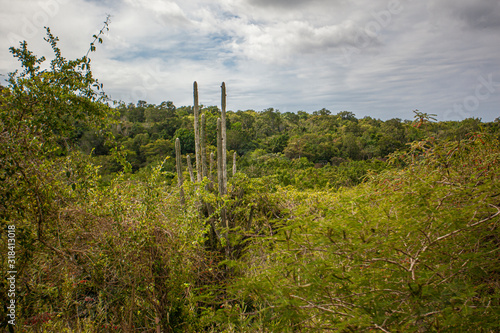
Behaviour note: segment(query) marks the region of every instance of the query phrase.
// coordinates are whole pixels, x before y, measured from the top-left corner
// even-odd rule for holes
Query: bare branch
[[[491,204],[488,205],[491,206],[497,209],[497,211],[495,214],[488,217],[484,219],[469,225],[465,228],[458,229],[445,235],[439,237],[434,240],[433,243],[437,242],[454,235],[459,233],[467,229],[467,228],[471,228],[479,225],[488,221],[489,221],[499,215],[500,215],[500,208]]]
[[[391,332],[376,324],[375,323],[374,327],[386,333],[391,333]]]
[[[289,295],[293,298],[299,299],[309,304],[308,308],[309,307],[311,307],[316,308],[323,311],[343,316],[347,316],[353,318],[354,318],[354,316],[350,314],[339,312],[326,308],[323,306],[315,304],[299,296],[293,295]],[[303,307],[302,305],[301,309]]]

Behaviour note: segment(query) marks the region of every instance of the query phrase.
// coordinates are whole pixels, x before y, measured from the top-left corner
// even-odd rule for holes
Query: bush
[[[413,143],[406,154],[393,156],[393,160],[402,158],[408,166],[402,170],[389,170],[379,175],[372,175],[367,183],[335,193],[328,192],[297,192],[289,189],[280,191],[281,205],[288,207],[287,221],[278,233],[264,242],[254,242],[244,269],[245,278],[233,284],[233,295],[242,305],[226,314],[240,325],[262,330],[277,331],[315,330],[364,331],[446,332],[473,331],[496,332],[500,327],[497,320],[500,309],[500,278],[496,268],[500,263],[498,255],[500,211],[498,196],[500,192],[500,143],[492,137],[473,136],[469,139],[456,142],[436,142],[432,140]]]

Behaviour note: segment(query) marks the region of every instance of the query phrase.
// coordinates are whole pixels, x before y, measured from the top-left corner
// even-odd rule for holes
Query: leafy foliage
[[[300,192],[283,189],[281,206],[288,208],[286,221],[276,234],[251,246],[244,277],[234,285],[233,296],[244,300],[258,310],[256,314],[248,314],[243,318],[254,317],[256,325],[271,331],[319,330],[360,331],[374,330],[415,332],[444,331],[475,331],[479,327],[485,331],[495,331],[499,328],[497,318],[500,310],[498,264],[500,205],[498,201],[500,149],[498,140],[482,136],[474,136],[467,140],[455,142],[439,142],[428,140],[414,143],[408,152],[392,156],[394,160],[402,158],[408,166],[402,170],[391,170],[374,176],[365,184],[334,194],[327,192]],[[242,317],[237,311],[227,315]]]

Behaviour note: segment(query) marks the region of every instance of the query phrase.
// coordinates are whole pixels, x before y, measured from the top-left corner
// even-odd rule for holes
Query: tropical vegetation
[[[0,328],[6,331],[47,332],[496,332],[500,331],[500,120],[485,122],[475,118],[437,122],[434,115],[413,110],[414,120],[361,118],[349,111],[281,112],[275,109],[226,111],[225,107],[197,105],[197,89],[193,106],[176,107],[173,102],[113,105],[91,72],[89,55],[107,28],[107,21],[85,56],[72,61],[64,58],[49,28],[46,40],[55,52],[49,65],[30,51],[25,41],[10,51],[20,62],[23,71],[14,71],[0,93],[0,241],[2,277],[12,270],[6,254],[13,249],[6,234],[15,227],[15,297],[9,296],[10,281],[1,280]],[[16,301],[15,322],[8,316],[11,299]]]

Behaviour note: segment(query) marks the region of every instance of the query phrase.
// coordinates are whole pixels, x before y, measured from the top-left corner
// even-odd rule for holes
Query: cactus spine
[[[199,111],[198,88],[196,80],[193,85],[194,97],[194,121],[195,143],[195,155],[197,175],[197,180],[199,183],[202,179],[201,153],[200,148],[200,140],[199,117]]]
[[[178,180],[178,186],[180,189],[180,197],[181,203],[183,206],[185,202],[184,197],[184,193],[182,185],[183,185],[182,164],[181,156],[181,152],[180,139],[176,137],[175,143],[176,161],[176,165]]]

